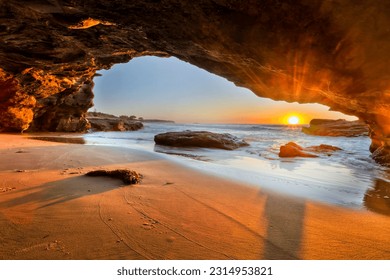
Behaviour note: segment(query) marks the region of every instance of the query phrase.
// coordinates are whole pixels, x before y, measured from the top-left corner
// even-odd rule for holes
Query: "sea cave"
[[[228,79],[238,85],[249,89],[259,96],[292,102],[324,104],[337,111],[356,116],[368,124],[372,141],[371,150],[378,161],[388,162],[390,125],[388,80],[390,71],[386,58],[390,48],[389,20],[390,4],[380,1],[363,2],[345,1],[237,1],[212,0],[198,2],[184,1],[80,1],[10,1],[2,2],[0,58],[2,62],[0,73],[0,108],[1,112],[0,127],[2,131],[83,131],[89,126],[84,114],[93,104],[92,80],[96,72],[144,55],[153,55],[163,57],[173,56]]]
[[[389,259],[390,245],[390,191],[388,167],[390,162],[390,2],[378,0],[277,0],[209,0],[193,1],[171,0],[10,0],[0,2],[0,130],[1,134],[0,189],[1,259],[305,259]],[[198,132],[198,150],[188,146],[170,147],[166,138],[177,135],[186,141],[195,134],[183,127],[181,133],[171,124],[138,130],[144,125],[131,116],[124,116],[132,121],[127,130],[137,130],[131,140],[123,122],[106,139],[97,133],[86,133],[92,126],[87,117],[94,105],[94,85],[101,73],[142,57],[154,57],[180,60],[223,78],[263,98],[307,105],[314,103],[325,105],[331,110],[355,117],[364,123],[364,136],[360,138],[360,126],[354,131],[359,137],[317,139],[296,129],[300,119],[295,115],[286,116],[288,124],[281,127],[248,125],[239,128],[241,139],[228,134],[232,127],[202,126],[220,133]],[[207,150],[202,140],[222,136],[220,142],[231,141],[219,150]],[[283,149],[298,154],[298,159],[282,153]],[[302,139],[303,144],[284,141],[291,138]],[[56,141],[63,132],[68,143]],[[271,139],[277,128],[279,139]],[[247,135],[258,137],[256,142]],[[370,273],[382,272],[373,268]],[[103,95],[113,94],[107,89]]]

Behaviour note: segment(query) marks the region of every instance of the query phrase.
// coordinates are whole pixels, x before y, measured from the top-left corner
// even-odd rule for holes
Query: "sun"
[[[296,125],[299,124],[300,121],[298,117],[296,116],[290,116],[288,119],[288,124],[292,125]]]

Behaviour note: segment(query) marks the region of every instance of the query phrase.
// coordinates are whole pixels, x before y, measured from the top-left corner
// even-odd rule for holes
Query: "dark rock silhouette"
[[[115,178],[122,180],[125,184],[137,184],[141,181],[142,177],[142,175],[134,171],[126,169],[119,169],[115,170],[99,170],[91,171],[85,174],[87,176],[94,177],[103,176]]]
[[[334,152],[342,149],[331,145],[322,144],[318,146],[312,146],[305,148],[304,148],[297,144],[293,142],[290,142],[280,147],[279,157],[318,157],[317,153],[318,154],[326,154],[329,156]]]

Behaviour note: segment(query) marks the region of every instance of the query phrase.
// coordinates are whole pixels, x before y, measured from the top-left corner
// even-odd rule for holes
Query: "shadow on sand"
[[[58,204],[63,203],[83,197],[110,191],[123,185],[122,181],[118,179],[104,178],[103,180],[101,177],[93,178],[81,176],[77,176],[72,178],[56,181],[46,183],[42,185],[30,188],[20,191],[13,192],[17,195],[17,197],[0,203],[0,208],[8,208],[26,205],[31,205],[36,209],[44,208]]]
[[[294,200],[276,195],[261,193],[262,196],[266,196],[266,200],[264,212],[264,218],[266,219],[267,225],[265,240],[267,240],[264,245],[263,255],[260,257],[263,259],[279,260],[300,259],[301,248],[303,236],[303,231],[305,215],[305,200]]]

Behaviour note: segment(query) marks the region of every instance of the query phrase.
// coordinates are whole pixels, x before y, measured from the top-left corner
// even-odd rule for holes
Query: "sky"
[[[95,78],[94,101],[95,106],[89,110],[119,115],[133,115],[147,119],[157,119],[172,120],[179,123],[214,123],[285,124],[289,116],[296,115],[300,118],[300,123],[309,123],[312,118],[346,119],[351,120],[357,119],[337,112],[330,112],[326,106],[315,104],[306,104],[290,103],[258,97],[248,89],[235,86],[232,82],[176,58],[162,58],[147,56],[134,59],[127,63],[114,65],[110,70],[103,70],[99,72],[102,76]]]

